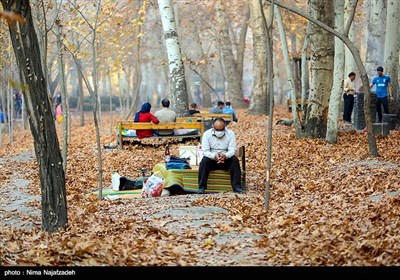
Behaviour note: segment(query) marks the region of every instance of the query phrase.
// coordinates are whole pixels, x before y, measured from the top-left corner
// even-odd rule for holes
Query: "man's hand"
[[[226,157],[225,154],[224,154],[220,152],[221,153],[217,153],[216,156],[216,160],[218,164],[223,163],[224,163]]]

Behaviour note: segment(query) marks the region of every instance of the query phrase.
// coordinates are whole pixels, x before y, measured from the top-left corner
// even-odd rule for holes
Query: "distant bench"
[[[169,138],[201,138],[204,132],[204,122],[180,122],[160,123],[156,124],[151,122],[141,122],[125,121],[121,121],[117,123],[117,132],[116,136],[119,147],[121,150],[123,147],[123,138],[137,138],[136,133],[136,130],[148,130],[146,129],[155,130],[159,130],[168,129],[175,130],[188,129],[199,130],[194,133],[192,132],[187,134],[161,135],[154,136],[145,138],[156,138],[160,139]],[[129,133],[123,133],[123,131],[132,131],[133,129],[135,132],[134,136]]]
[[[226,121],[230,122],[230,124],[233,120],[233,115],[231,114],[227,114],[209,113],[197,113],[193,115],[201,117],[203,121],[213,120],[216,118],[222,118]]]
[[[179,117],[177,118],[177,122],[201,122],[205,123],[205,130],[209,129],[212,125],[212,121],[216,118],[223,118],[225,121],[227,126],[228,125],[233,122],[233,115],[231,114],[226,114],[208,113],[202,112],[204,113],[196,113],[194,114],[190,117]]]

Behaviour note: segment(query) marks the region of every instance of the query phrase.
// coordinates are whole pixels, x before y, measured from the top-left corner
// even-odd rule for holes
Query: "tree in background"
[[[267,48],[268,44],[267,39],[267,27],[263,18],[264,13],[262,11],[263,8],[260,1],[250,1],[251,22],[253,37],[253,83],[251,101],[249,112],[256,114],[268,113],[268,103],[267,89],[268,85],[267,72]]]
[[[384,68],[386,73],[392,78],[391,80],[392,94],[394,98],[394,102],[390,102],[390,109],[391,113],[400,114],[400,97],[398,75],[400,43],[398,36],[394,36],[391,34],[399,34],[400,28],[400,1],[396,0],[391,0],[386,4],[388,5],[387,12],[387,20],[385,40],[384,53]]]

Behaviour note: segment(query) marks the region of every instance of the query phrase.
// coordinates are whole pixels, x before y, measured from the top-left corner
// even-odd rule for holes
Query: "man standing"
[[[213,127],[203,133],[202,141],[203,157],[200,163],[198,177],[198,193],[203,195],[206,191],[209,174],[211,170],[229,170],[230,174],[231,185],[234,192],[239,193],[243,193],[244,191],[241,187],[241,170],[239,160],[235,155],[237,150],[235,132],[225,128],[225,122],[223,118],[215,118],[213,121]]]
[[[161,122],[159,123],[172,122],[176,122],[176,119],[177,115],[173,110],[169,109],[170,103],[171,102],[167,99],[163,99],[161,103],[163,108],[155,113],[155,117]],[[161,136],[166,136],[175,134],[173,129],[171,130],[157,130],[157,134]]]
[[[344,92],[343,96],[344,102],[344,106],[343,119],[344,123],[350,124],[351,122],[351,117],[354,105],[354,97],[356,93],[355,89],[356,87],[355,81],[356,75],[353,71],[348,74],[348,78],[344,81]]]
[[[391,80],[389,76],[383,74],[383,67],[379,66],[378,68],[377,66],[377,73],[378,75],[374,77],[371,84],[370,85],[371,89],[375,84],[376,86],[376,90],[375,88],[377,98],[376,107],[377,112],[378,114],[379,122],[382,122],[382,114],[381,107],[383,106],[385,114],[389,114],[389,110],[388,93],[391,100],[392,96],[390,82]]]

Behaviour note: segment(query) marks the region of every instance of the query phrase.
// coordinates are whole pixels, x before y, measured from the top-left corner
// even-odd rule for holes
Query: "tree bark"
[[[309,99],[308,109],[305,126],[306,137],[317,138],[325,138],[326,132],[328,109],[330,93],[332,86],[333,60],[334,51],[333,36],[326,31],[313,24],[310,27],[310,46],[312,55],[311,62],[311,85]],[[314,18],[322,22],[328,26],[333,26],[333,2],[330,0],[310,0],[310,15]]]
[[[345,0],[344,11],[344,24],[349,28],[348,30],[348,34],[349,40],[355,43],[356,39],[355,29],[355,25],[353,22],[354,10],[356,9],[357,1],[359,0]],[[350,51],[346,46],[345,48],[345,52],[344,73],[347,78],[347,74],[351,72],[356,72],[354,73],[358,74],[357,67],[354,59]],[[336,1],[334,2],[341,3],[343,2],[342,1]],[[335,61],[336,63],[336,59],[335,57]],[[346,25],[350,24],[349,26]],[[336,52],[336,47],[335,50]]]
[[[340,39],[336,38],[334,40],[335,44],[334,65],[333,75],[334,73],[333,85],[331,93],[331,97],[329,103],[329,107],[327,125],[326,141],[329,143],[337,143],[337,138],[340,106],[343,92],[344,72],[345,52],[343,43]],[[342,32],[344,27],[344,5],[343,1],[335,1],[335,28],[338,32]]]
[[[168,56],[170,80],[170,90],[172,109],[176,112],[178,116],[184,116],[188,115],[188,98],[184,66],[177,33],[176,28],[174,13],[171,0],[158,0],[159,7],[165,38],[165,44]]]
[[[250,1],[251,22],[253,37],[253,83],[251,99],[249,110],[249,113],[254,114],[268,114],[267,85],[267,53],[267,31],[264,18],[263,20],[262,6],[259,1]]]
[[[368,32],[365,66],[368,76],[372,77],[376,75],[376,68],[384,63],[384,56],[383,47],[385,43],[385,32],[384,32],[386,24],[386,11],[385,0],[367,0],[366,3],[368,11],[367,34]]]
[[[67,96],[66,81],[65,74],[63,57],[62,38],[62,29],[60,25],[59,21],[56,22],[56,27],[57,47],[59,59],[59,70],[61,78],[61,91],[62,101],[61,105],[62,107],[63,123],[62,121],[63,127],[63,132],[62,151],[63,165],[64,173],[67,169],[67,165],[68,143],[68,136],[69,114]]]
[[[36,158],[38,162],[42,197],[42,229],[49,232],[54,232],[67,224],[67,207],[65,183],[65,175],[62,164],[63,161],[61,155],[52,112],[48,96],[46,81],[42,71],[41,56],[38,40],[33,24],[31,10],[29,0],[1,0],[4,11],[12,11],[19,14],[25,19],[25,23],[15,22],[9,26],[10,35],[18,65],[28,89],[23,91],[24,98],[29,118],[30,128],[34,139],[34,143]]]
[[[400,103],[399,83],[398,79],[399,53],[400,44],[398,35],[400,30],[400,2],[397,0],[389,0],[387,4],[388,5],[387,12],[387,20],[386,31],[385,46],[384,55],[385,67],[385,71],[391,78],[392,95],[394,100],[390,102],[390,111],[397,114],[399,113]]]
[[[230,101],[232,105],[238,108],[243,107],[243,97],[241,89],[241,80],[237,70],[237,64],[233,54],[232,48],[232,44],[230,40],[228,23],[227,18],[226,11],[224,5],[221,0],[218,0],[216,9],[216,16],[218,21],[220,48],[221,46],[221,53],[225,71],[224,72],[226,78],[227,84],[225,95],[226,101]]]

